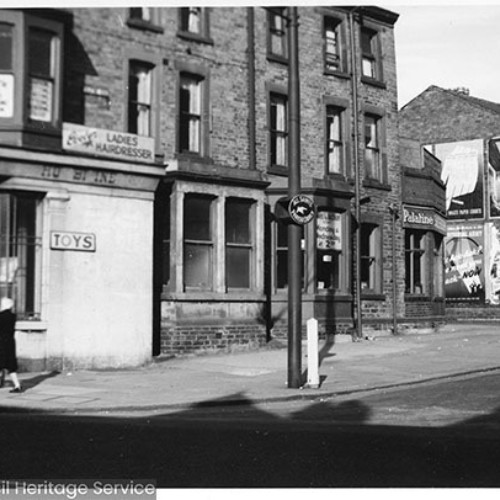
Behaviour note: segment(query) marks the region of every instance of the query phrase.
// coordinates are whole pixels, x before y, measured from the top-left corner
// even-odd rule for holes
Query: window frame
[[[346,113],[344,108],[334,104],[326,104],[325,109],[325,171],[327,176],[337,175],[344,176],[346,175],[346,147],[345,138],[346,134],[345,129]],[[338,128],[338,137],[331,139],[329,132],[329,118],[333,116],[339,121]],[[338,169],[333,170],[330,160],[330,154],[332,143],[334,152],[336,146],[340,149],[338,157]]]
[[[391,190],[390,189],[388,174],[387,140],[386,121],[384,111],[376,107],[365,105],[363,111],[363,161],[364,175],[363,184],[366,186]],[[367,148],[366,138],[367,140],[367,118],[373,118],[376,128],[376,143],[375,147]],[[368,161],[368,151],[374,151],[378,159],[377,176],[374,176],[372,171],[368,169],[367,163]]]
[[[289,144],[288,115],[289,111],[288,94],[274,90],[270,90],[268,94],[268,109],[269,151],[268,162],[269,170],[274,170],[275,172],[288,174],[289,162],[289,153],[288,148]],[[283,126],[280,130],[278,127],[278,113],[272,110],[279,104],[282,105],[284,112]],[[282,152],[284,159],[284,164],[278,163],[278,149]],[[277,148],[281,140],[283,143],[281,148]],[[273,123],[273,116],[276,116],[276,123]]]
[[[248,291],[255,288],[255,282],[254,278],[255,274],[255,224],[251,221],[255,219],[256,207],[255,200],[238,197],[229,196],[224,198],[224,223],[225,227],[224,236],[224,250],[225,272],[225,284],[227,292],[242,290]],[[228,242],[227,229],[228,218],[230,219],[233,212],[228,209],[228,205],[232,202],[238,202],[247,205],[248,209],[247,213],[248,219],[248,232],[249,240],[245,242]],[[229,282],[228,257],[230,249],[239,249],[248,251],[248,286],[242,287],[230,286]]]
[[[182,221],[183,229],[183,258],[182,287],[184,291],[191,291],[212,292],[215,287],[215,281],[216,271],[215,267],[216,253],[216,246],[214,221],[215,209],[215,203],[216,199],[213,196],[200,193],[187,193],[184,199],[183,208],[184,217]],[[198,239],[186,238],[185,232],[186,224],[186,211],[187,202],[190,198],[194,199],[196,198],[206,200],[210,202],[208,223],[209,239]],[[209,261],[207,269],[208,279],[209,283],[205,286],[195,286],[186,284],[187,267],[186,250],[188,245],[195,246],[208,249],[208,253]]]
[[[381,34],[380,27],[366,20],[360,27],[359,35],[360,39],[360,50],[361,54],[360,59],[361,81],[365,83],[385,88],[383,68],[383,64]],[[367,60],[373,69],[373,74],[369,75],[365,73],[364,64]],[[368,36],[369,38],[368,43],[369,47],[367,51],[366,45],[363,41],[363,39]]]
[[[10,256],[12,245],[16,245],[16,260],[18,257],[20,248],[27,252],[23,259],[31,261],[29,265],[31,272],[26,267],[26,276],[30,273],[29,280],[25,278],[26,282],[31,282],[24,285],[23,297],[21,299],[18,292],[11,293],[18,286],[13,284],[10,292],[4,295],[14,299],[16,312],[19,320],[41,321],[41,293],[42,285],[41,278],[42,254],[43,250],[42,243],[42,221],[43,199],[42,194],[23,191],[0,191],[0,197],[4,197],[9,206],[7,217],[7,232],[13,233],[10,229],[12,224],[16,225],[14,231],[16,236],[8,238],[8,259],[15,258]],[[33,204],[31,208],[33,218],[30,222],[33,228],[33,234],[27,235],[25,244],[22,243],[23,238],[20,234],[16,223],[20,200],[27,201]],[[26,302],[31,303],[31,311],[27,311]],[[0,244],[3,248],[3,237],[0,237]],[[11,281],[7,278],[6,282],[9,288]],[[20,241],[22,246],[17,247]],[[21,272],[21,278],[25,275]],[[4,287],[2,282],[0,289]],[[3,292],[0,293],[4,297]]]
[[[210,8],[206,7],[180,7],[178,10],[177,20],[178,24],[177,36],[186,40],[208,44],[213,44],[214,42],[210,35]],[[191,31],[186,23],[185,17],[186,11],[192,9],[199,9],[200,15],[200,28],[199,32]]]
[[[318,207],[318,213],[315,219],[315,256],[316,262],[315,273],[315,285],[316,293],[335,293],[348,294],[348,283],[347,254],[348,250],[347,225],[347,216],[346,212],[341,212],[335,211],[330,208]],[[320,214],[323,213],[333,214],[340,219],[340,248],[319,248],[318,233],[318,222],[321,218]],[[337,269],[338,281],[337,286],[320,287],[319,274],[320,261],[325,262],[323,257],[329,254],[336,255],[338,264]]]
[[[25,92],[24,109],[24,118],[23,122],[32,129],[40,129],[44,131],[51,130],[60,130],[62,125],[62,85],[63,63],[64,46],[63,27],[62,23],[36,17],[26,13],[24,34],[25,40],[24,52],[25,56],[25,62],[24,66],[25,70],[24,85]],[[51,68],[51,79],[53,83],[51,108],[52,112],[52,116],[50,121],[45,121],[34,119],[30,117],[31,85],[31,72],[28,53],[29,53],[29,36],[30,30],[41,30],[53,34],[52,44],[53,44],[50,64]]]
[[[287,11],[287,7],[275,7],[271,8],[267,8],[267,31],[267,59],[278,63],[288,64],[289,54],[288,40]],[[277,36],[279,41],[279,45],[281,46],[280,52],[274,52],[274,46],[273,41]],[[281,26],[275,26],[275,19],[281,19]]]
[[[129,82],[127,94],[127,116],[126,121],[128,133],[149,137],[155,137],[157,134],[155,123],[154,105],[156,101],[155,97],[156,79],[155,71],[156,67],[152,62],[140,60],[136,58],[128,59],[128,82]],[[139,95],[139,83],[137,86],[137,92],[138,96],[136,100],[131,99],[132,87],[132,66],[146,68],[149,79],[148,86],[149,102],[141,102]],[[139,113],[137,113],[136,128],[138,130],[132,131],[130,126],[131,120],[131,109],[134,107],[138,108],[142,106],[147,108],[148,112],[148,134],[141,133],[139,123]]]
[[[406,228],[405,231],[405,293],[410,295],[423,296],[429,295],[428,268],[428,231],[423,230]],[[416,259],[419,260],[419,283],[416,282],[417,278],[415,274],[416,263]],[[419,246],[416,246],[416,237],[419,237]]]
[[[274,294],[285,293],[288,289],[288,225],[281,221],[275,220],[273,223],[272,234],[273,242],[273,264],[272,275],[273,287],[272,287]],[[302,257],[301,261],[302,265],[302,284],[301,288],[302,292],[306,292],[306,282],[305,278],[307,269],[307,254],[306,249],[307,227],[303,225],[300,227],[302,232],[301,239],[301,249]],[[283,262],[285,266],[285,271],[284,275],[286,280],[284,286],[280,286],[281,282],[280,277],[280,262]],[[281,239],[285,239],[286,245],[281,244]],[[280,239],[280,231],[284,231],[284,235]],[[280,255],[282,255],[283,259],[280,259]]]
[[[369,274],[369,279],[365,287],[361,281],[361,295],[366,296],[383,295],[383,271],[382,262],[383,254],[382,250],[383,238],[383,228],[380,224],[367,220],[362,220],[360,228],[360,240],[361,246],[359,250],[360,254],[360,262],[361,268],[359,274],[361,280],[363,276],[363,261],[369,260],[373,261],[368,264]],[[368,253],[364,252],[363,243],[365,231],[369,231],[368,238]]]
[[[126,16],[127,20],[127,25],[132,28],[160,33],[164,33],[164,29],[161,25],[161,17],[159,9],[154,7],[135,7],[131,8],[128,8]],[[142,15],[136,15],[136,11],[140,10]],[[144,11],[149,12],[149,17],[144,15]]]

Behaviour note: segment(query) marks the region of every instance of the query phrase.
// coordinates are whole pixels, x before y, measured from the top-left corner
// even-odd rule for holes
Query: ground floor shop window
[[[444,297],[444,257],[443,253],[444,249],[443,242],[443,236],[439,234],[433,232],[434,240],[434,251],[433,274],[433,279],[434,295],[437,297]]]
[[[363,292],[382,293],[382,270],[381,265],[382,261],[381,257],[382,253],[381,238],[381,229],[378,225],[370,223],[362,223],[360,237],[361,241],[360,250],[360,264],[361,286]]]
[[[225,209],[225,228],[226,250],[226,280],[227,288],[234,288],[249,289],[251,285],[252,260],[253,246],[253,234],[251,222],[251,218],[253,203],[248,200],[244,200],[236,198],[230,198],[226,200]]]
[[[288,224],[276,223],[276,243],[275,278],[275,288],[278,290],[282,290],[288,288]],[[302,288],[304,284],[303,280],[304,276],[305,247],[304,226],[301,226],[302,236],[301,234],[302,259]]]
[[[343,229],[344,216],[338,213],[328,211],[320,210],[317,215],[316,222],[316,284],[317,290],[338,290],[345,289],[346,285],[345,272],[345,250],[343,247],[345,229]]]
[[[181,226],[175,218],[163,223],[162,248],[163,284],[175,291],[211,292],[224,293],[233,290],[253,291],[259,282],[256,276],[258,246],[256,235],[258,223],[258,203],[252,199],[214,194],[190,193],[177,193],[173,199],[176,210],[164,209],[163,218],[168,214],[183,214]],[[182,242],[182,266],[175,264],[178,249],[177,241]],[[180,273],[177,277],[177,268]]]
[[[39,312],[37,290],[39,255],[41,248],[41,239],[37,233],[37,211],[39,200],[35,197],[25,194],[0,193],[0,297],[10,297],[14,299],[16,312],[20,319],[39,319]]]
[[[213,286],[213,249],[214,245],[213,236],[212,212],[213,198],[201,195],[187,195],[184,202],[184,284],[185,288],[195,288],[205,290],[212,290]]]
[[[427,288],[425,250],[426,232],[418,230],[409,230],[408,228],[405,232],[405,289],[406,293],[417,294],[423,294],[428,292]]]

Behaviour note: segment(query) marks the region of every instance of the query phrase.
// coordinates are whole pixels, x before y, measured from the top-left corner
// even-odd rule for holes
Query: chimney
[[[470,94],[470,90],[466,87],[456,87],[458,88],[450,89],[450,91],[456,94],[461,95],[469,96]]]

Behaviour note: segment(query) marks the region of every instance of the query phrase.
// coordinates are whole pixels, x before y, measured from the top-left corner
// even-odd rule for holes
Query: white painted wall
[[[62,358],[62,368],[95,368],[131,366],[141,364],[151,358],[152,346],[152,263],[153,227],[153,202],[149,199],[139,199],[87,193],[71,192],[68,200],[56,202],[57,206],[48,208],[49,215],[46,219],[48,227],[44,229],[44,243],[49,244],[49,234],[51,230],[71,231],[96,234],[96,252],[48,250],[48,261],[43,265],[47,278],[42,309],[48,324],[47,339],[47,357],[52,358]]]

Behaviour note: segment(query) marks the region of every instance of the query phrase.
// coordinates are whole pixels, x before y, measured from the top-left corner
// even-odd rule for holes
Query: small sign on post
[[[308,374],[307,387],[317,389],[319,386],[319,349],[318,326],[318,320],[312,318],[307,321],[307,333],[308,355],[308,368],[307,372]]]

